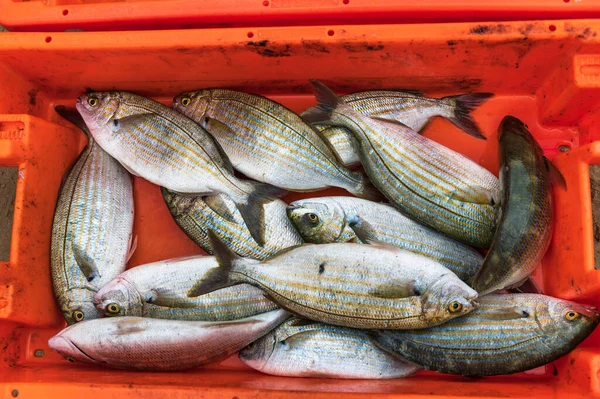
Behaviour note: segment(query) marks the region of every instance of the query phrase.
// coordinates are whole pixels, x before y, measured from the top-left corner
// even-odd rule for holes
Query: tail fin
[[[208,271],[203,278],[196,283],[188,292],[187,297],[195,297],[237,284],[237,282],[230,281],[229,274],[235,260],[240,259],[212,230],[208,230],[208,237],[215,257],[219,266]]]
[[[333,124],[331,120],[331,114],[338,106],[342,101],[331,89],[321,82],[312,78],[310,82],[312,86],[318,105],[308,109],[301,114],[302,118],[305,122],[310,123]]]
[[[285,194],[285,190],[267,184],[245,181],[250,187],[250,193],[244,197],[236,197],[230,196],[235,203],[251,235],[258,245],[263,246],[265,242],[265,231],[264,208],[264,204],[271,202],[275,198]]]
[[[476,138],[485,140],[486,138],[477,124],[472,117],[471,112],[492,96],[492,93],[471,93],[462,95],[446,97],[446,99],[453,99],[455,102],[454,111],[454,115],[448,118],[452,123],[470,135]]]
[[[351,187],[345,187],[350,193],[358,197],[369,200],[374,201],[380,201],[384,199],[383,194],[376,188],[368,177],[364,173],[356,172],[352,174],[359,180],[359,184],[353,188]]]

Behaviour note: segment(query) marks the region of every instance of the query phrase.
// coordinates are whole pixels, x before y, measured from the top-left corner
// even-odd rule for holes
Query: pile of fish
[[[239,358],[250,367],[271,375],[368,379],[405,377],[422,368],[466,376],[509,374],[539,367],[575,349],[600,323],[600,314],[594,308],[540,294],[529,278],[547,250],[552,236],[553,216],[551,183],[566,191],[567,186],[560,172],[550,163],[524,123],[509,115],[499,125],[500,179],[471,160],[419,134],[432,117],[442,116],[475,138],[486,139],[470,113],[492,95],[475,93],[433,99],[416,92],[379,90],[339,96],[319,81],[311,81],[318,104],[299,115],[264,97],[225,89],[200,90],[177,95],[172,109],[150,99],[128,92],[91,92],[77,98],[76,111],[58,106],[56,111],[88,134],[89,143],[65,178],[59,196],[53,224],[51,270],[56,299],[69,326],[49,340],[49,346],[70,361],[139,370],[181,370],[219,361],[239,351]],[[136,243],[132,233],[134,208],[132,174],[160,186],[165,203],[178,226],[209,255],[164,260],[125,270]],[[287,191],[310,192],[332,187],[342,188],[354,196],[316,197],[287,204],[280,199]]]

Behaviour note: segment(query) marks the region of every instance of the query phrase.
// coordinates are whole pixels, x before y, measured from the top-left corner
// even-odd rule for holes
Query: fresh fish
[[[353,379],[380,379],[405,377],[415,373],[420,368],[389,354],[375,346],[366,331],[312,322],[296,318],[292,318],[254,343],[250,344],[239,353],[239,357],[246,365],[264,373],[278,376]]]
[[[217,140],[229,157],[234,167],[250,178],[292,191],[314,191],[330,187],[342,187],[356,196],[375,199],[380,196],[363,174],[352,172],[345,168],[319,133],[306,123],[296,114],[279,104],[263,97],[230,90],[212,89],[181,94],[174,99],[174,108],[199,123]]]
[[[76,324],[65,329],[49,340],[48,345],[69,361],[87,363],[123,369],[158,371],[171,371],[188,369],[226,358],[267,333],[291,316],[284,310],[280,309],[259,315],[235,321],[217,322],[166,320],[136,317],[103,318]]]
[[[442,323],[452,318],[464,315],[475,308],[477,293],[469,287],[450,271],[431,259],[388,245],[378,246],[347,243],[339,244],[313,245],[309,244],[286,250],[264,261],[238,257],[210,231],[211,240],[219,266],[208,272],[190,292],[191,296],[203,294],[225,287],[240,283],[249,283],[262,289],[270,298],[281,306],[303,317],[322,322],[356,328],[387,328],[392,329],[423,328]]]
[[[257,242],[263,244],[263,203],[268,201],[267,196],[281,192],[272,187],[240,179],[235,176],[228,159],[218,144],[204,129],[184,116],[157,102],[135,94],[124,92],[96,92],[80,96],[77,102],[77,107],[95,139],[102,148],[114,157],[133,174],[140,176],[151,182],[180,193],[208,194],[215,193],[223,193],[229,195],[236,204]]]
[[[205,197],[194,197],[178,195],[162,187],[162,194],[174,219],[181,229],[195,242],[208,253],[213,253],[208,236],[208,230],[212,230],[232,251],[241,256],[259,259],[264,259],[288,247],[302,244],[303,240],[286,215],[286,203],[278,199],[264,205],[265,231],[265,246],[258,245],[251,235],[244,221],[232,200],[224,194]]]
[[[353,242],[384,242],[412,252],[432,258],[453,272],[462,280],[468,283],[482,265],[483,257],[479,252],[432,229],[414,221],[388,205],[351,197],[322,197],[292,202],[288,208],[288,215],[306,242],[315,243]]]
[[[497,207],[500,195],[500,184],[495,176],[469,159],[439,144],[420,135],[411,129],[399,123],[370,118],[355,111],[323,84],[312,80],[319,105],[310,112],[305,113],[305,121],[315,123],[327,123],[344,126],[350,129],[360,143],[362,164],[372,181],[394,205],[411,217],[466,244],[481,248],[489,248],[496,227]]]
[[[537,266],[546,252],[552,236],[553,216],[552,194],[550,185],[551,173],[557,176],[564,186],[564,179],[560,173],[544,156],[543,151],[526,127],[519,119],[507,115],[502,121],[499,127],[500,179],[504,184],[501,216],[493,242],[481,269],[473,279],[473,287],[482,294],[517,286],[524,282]]]
[[[212,293],[193,298],[187,296],[188,291],[213,268],[218,266],[216,259],[212,256],[192,256],[156,262],[135,267],[124,272],[104,286],[94,297],[94,302],[99,310],[107,316],[133,316],[169,319],[216,321],[226,321],[239,319],[270,311],[279,307],[266,298],[264,292],[254,286],[242,284],[216,291]]]
[[[568,301],[537,294],[492,294],[480,298],[478,308],[467,316],[452,320],[446,324],[424,330],[396,331],[374,331],[373,335],[377,344],[384,349],[397,354],[428,369],[446,373],[468,376],[485,376],[516,373],[544,365],[570,352],[594,330],[600,321],[600,315],[595,309]]]
[[[134,206],[131,176],[122,166],[99,146],[90,135],[81,117],[76,112],[57,107],[58,113],[84,131],[88,136],[88,143],[63,181],[54,215],[51,244],[51,273],[54,293],[60,308],[68,324],[101,317],[101,313],[94,307],[93,296],[101,287],[125,269],[132,236]]]
[[[347,129],[343,127],[338,126],[318,125],[313,125],[329,143],[342,163],[347,167],[353,167],[360,164],[360,156],[359,158],[360,148],[358,143],[351,132]]]

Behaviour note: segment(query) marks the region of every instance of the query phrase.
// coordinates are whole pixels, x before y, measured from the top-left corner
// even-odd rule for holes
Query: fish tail
[[[455,125],[470,135],[476,138],[486,140],[485,136],[478,125],[473,118],[471,112],[488,99],[493,96],[493,93],[471,93],[461,95],[445,97],[444,100],[448,100],[454,104],[453,109],[453,114],[448,116],[448,119]]]
[[[315,79],[311,79],[310,82],[312,86],[318,105],[307,110],[301,115],[304,121],[311,124],[316,123],[327,125],[336,125],[335,116],[334,112],[339,106],[344,104],[340,97],[335,94],[331,89],[321,82]]]
[[[286,191],[277,187],[272,186],[268,184],[246,181],[246,190],[244,195],[238,196],[230,196],[235,203],[252,237],[258,245],[263,246],[265,242],[265,232],[264,205],[272,201],[277,197],[283,195]]]
[[[359,182],[356,186],[346,188],[350,193],[358,197],[369,200],[374,201],[380,201],[384,199],[383,194],[375,187],[371,181],[365,174],[357,172],[353,174],[355,178]]]
[[[218,265],[218,267],[209,270],[202,279],[197,282],[188,292],[188,297],[194,297],[202,295],[224,288],[234,285],[239,283],[230,279],[230,273],[234,266],[234,261],[242,259],[231,250],[212,230],[208,230],[208,238]]]

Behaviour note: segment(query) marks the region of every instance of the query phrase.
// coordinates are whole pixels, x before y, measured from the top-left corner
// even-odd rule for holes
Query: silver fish
[[[122,273],[103,287],[94,297],[94,302],[99,310],[107,316],[134,316],[170,319],[216,321],[226,321],[239,319],[270,311],[279,307],[266,298],[263,291],[246,283],[216,291],[212,293],[189,299],[187,294],[197,281],[205,277],[206,273],[218,265],[213,256],[193,256],[173,259],[138,266]]]
[[[364,175],[350,171],[341,164],[330,147],[318,133],[293,112],[279,104],[264,97],[230,90],[211,89],[181,94],[174,99],[174,108],[178,111],[198,122],[217,140],[229,157],[234,167],[248,177],[292,191],[313,191],[331,187],[340,187],[359,197],[376,198],[380,196]]]
[[[296,318],[292,318],[257,341],[250,344],[239,352],[239,358],[247,365],[266,374],[291,377],[306,377],[352,379],[382,379],[406,377],[416,372],[419,367],[390,354],[380,349],[372,343],[370,337],[365,331],[320,323],[310,322]]]
[[[322,197],[292,202],[288,208],[288,215],[306,242],[317,243],[350,242],[384,242],[412,252],[432,258],[453,272],[462,280],[468,283],[482,266],[483,256],[473,248],[452,239],[426,226],[420,224],[407,217],[394,208],[388,205],[351,197]]]
[[[252,237],[234,202],[224,194],[205,197],[193,197],[177,194],[162,188],[162,194],[174,219],[181,229],[195,242],[208,253],[213,253],[208,236],[208,230],[212,230],[225,244],[237,254],[241,256],[259,259],[264,259],[288,247],[302,244],[303,240],[286,215],[286,203],[278,199],[272,201],[264,205],[265,241],[263,246],[259,245]]]
[[[263,227],[263,203],[268,201],[269,195],[281,193],[279,189],[237,178],[234,174],[230,163],[217,142],[201,127],[179,113],[155,101],[132,93],[122,92],[97,92],[79,96],[76,106],[99,145],[115,158],[133,174],[140,176],[153,183],[177,192],[199,194],[226,193],[235,202],[256,241],[262,244],[264,236]]]
[[[189,295],[200,295],[240,283],[249,283],[262,289],[273,301],[303,317],[322,322],[356,328],[374,328],[395,329],[422,328],[439,324],[472,311],[476,306],[477,294],[449,270],[431,259],[388,245],[380,246],[345,243],[320,245],[308,244],[286,250],[264,261],[238,257],[210,231],[213,249],[220,266],[210,271],[192,289]]]
[[[313,125],[329,143],[342,163],[347,167],[353,167],[360,164],[360,156],[359,158],[360,148],[358,143],[351,132],[344,127],[336,126],[318,125]]]
[[[468,245],[483,248],[490,248],[497,222],[497,207],[500,197],[500,185],[498,179],[488,171],[469,159],[439,144],[420,135],[411,129],[396,122],[382,121],[365,116],[355,111],[322,83],[312,80],[319,105],[304,116],[306,121],[316,123],[328,123],[348,127],[360,144],[362,164],[372,181],[393,204],[409,216]]]
[[[105,318],[87,321],[70,326],[49,340],[48,345],[71,362],[78,362],[124,369],[158,371],[171,371],[188,369],[226,358],[262,336],[283,322],[290,316],[288,312],[281,309],[236,321],[220,322],[165,320],[135,317],[127,317]]]
[[[83,130],[88,136],[88,144],[64,179],[59,195],[53,222],[51,248],[51,273],[55,297],[68,324],[101,317],[101,313],[96,310],[93,303],[93,296],[101,287],[125,269],[131,242],[134,211],[134,206],[131,176],[118,162],[103,150],[90,135],[80,116],[76,112],[57,107],[57,112]]]

